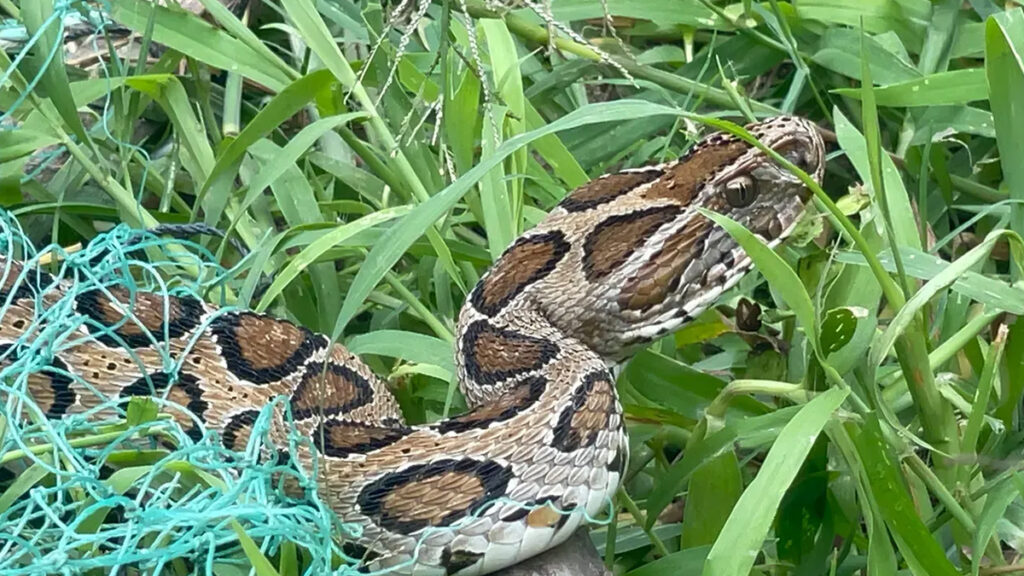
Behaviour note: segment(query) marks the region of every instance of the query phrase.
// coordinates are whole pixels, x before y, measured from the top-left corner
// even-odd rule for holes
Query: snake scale
[[[280,436],[287,425],[312,440],[289,455],[306,466],[317,456],[319,489],[341,520],[362,526],[362,535],[345,549],[368,569],[420,574],[485,574],[516,563],[565,541],[588,516],[601,514],[620,483],[629,456],[623,414],[609,367],[700,314],[751,267],[751,261],[726,232],[696,210],[697,206],[729,216],[774,247],[790,233],[811,196],[803,183],[755,147],[726,133],[713,133],[672,162],[604,175],[571,192],[543,221],[514,241],[470,293],[457,321],[457,380],[470,408],[467,413],[427,425],[407,426],[389,389],[357,357],[320,335],[287,321],[242,310],[219,309],[189,295],[135,291],[113,281],[102,288],[75,293],[40,269],[4,260],[0,299],[8,304],[0,325],[0,344],[5,362],[34,337],[32,328],[47,308],[69,297],[82,322],[71,345],[28,379],[29,393],[51,419],[86,409],[112,398],[158,394],[187,408],[219,433],[227,447],[244,451],[260,409],[276,397],[285,397],[292,421],[276,416],[270,433]],[[777,117],[746,126],[753,135],[821,182],[825,160],[823,143],[813,123],[796,117]],[[160,350],[169,351],[179,369],[164,373]],[[182,426],[196,433],[194,421],[176,412]]]

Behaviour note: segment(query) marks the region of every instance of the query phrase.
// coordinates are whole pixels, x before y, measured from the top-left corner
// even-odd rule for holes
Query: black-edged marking
[[[559,352],[559,347],[551,341],[496,327],[481,319],[469,325],[464,333],[462,351],[467,372],[470,378],[479,385],[493,385],[513,377],[521,375],[540,369],[555,358]]]
[[[233,415],[223,430],[222,437],[223,444],[229,449],[235,451],[244,451],[248,443],[254,425],[260,414],[259,410],[247,410]]]
[[[641,170],[635,170],[607,175],[591,181],[577,188],[573,191],[560,202],[559,206],[570,212],[580,212],[589,210],[612,201],[621,196],[627,194],[638,187],[658,179],[664,174],[660,169],[651,167]]]
[[[486,428],[493,423],[507,421],[536,403],[543,393],[547,386],[547,379],[542,376],[533,376],[527,378],[495,399],[465,414],[439,422],[433,425],[434,429],[441,433],[454,432],[464,432],[469,430]]]
[[[202,304],[198,299],[187,295],[165,295],[149,292],[132,292],[121,285],[107,288],[114,301],[101,289],[90,290],[76,295],[76,310],[89,318],[93,322],[87,322],[86,327],[96,340],[109,347],[121,348],[126,345],[134,349],[182,337],[199,326],[203,312]]]
[[[392,532],[409,535],[428,526],[443,527],[479,510],[483,506],[504,495],[513,476],[513,470],[494,461],[465,458],[439,460],[431,463],[412,466],[386,475],[365,486],[356,499],[362,513],[374,519],[382,527]]]
[[[27,378],[28,390],[33,399],[47,418],[58,419],[67,414],[70,408],[77,400],[77,393],[71,388],[74,380],[70,375],[68,366],[59,358],[54,356],[49,359],[49,366],[41,367],[29,374]],[[17,349],[13,343],[0,344],[0,368],[4,368],[18,361]]]
[[[583,271],[588,280],[597,281],[606,277],[628,260],[631,255],[641,248],[658,229],[675,219],[684,209],[674,205],[662,205],[627,213],[610,216],[597,224],[584,240],[583,249]]]
[[[52,275],[35,267],[30,268],[25,272],[23,263],[7,260],[5,269],[0,269],[0,279],[4,280],[0,288],[0,303],[25,299],[33,300],[39,297],[46,289],[54,283],[54,279]],[[4,262],[0,259],[0,267],[4,267]],[[24,278],[20,277],[24,271]]]
[[[552,231],[519,239],[510,247],[504,253],[471,294],[470,299],[474,307],[486,316],[494,316],[526,288],[550,274],[569,251],[570,245],[561,231]]]
[[[608,422],[615,407],[616,399],[613,380],[607,370],[599,370],[587,374],[580,385],[573,391],[571,404],[562,410],[555,428],[552,445],[557,449],[564,452],[572,452],[593,445],[596,441],[600,432],[608,428]]]
[[[446,576],[453,576],[459,572],[474,565],[484,557],[484,554],[465,550],[452,550],[450,546],[446,546],[442,551],[441,566],[445,568],[446,572]]]
[[[324,362],[311,362],[306,366],[300,382],[291,397],[290,404],[293,418],[298,421],[307,419],[315,415],[331,416],[350,412],[373,401],[373,389],[369,381],[357,372],[345,365],[329,361],[325,367]]]
[[[171,388],[166,394],[167,399],[186,408],[195,416],[203,418],[210,405],[203,396],[203,390],[197,378],[186,372],[180,372],[176,375],[168,372],[156,372],[139,378],[121,390],[120,397],[125,399],[135,396],[149,396],[164,397],[166,389]],[[187,426],[186,433],[195,440],[202,436],[202,430],[189,418],[183,414],[175,414],[182,426]]]
[[[325,338],[293,323],[268,316],[249,312],[239,312],[219,315],[211,324],[210,330],[214,336],[229,370],[238,378],[256,384],[265,384],[281,380],[297,371],[317,350],[327,345]]]
[[[407,427],[387,427],[337,420],[327,420],[313,430],[311,436],[313,443],[320,452],[328,457],[345,458],[354,454],[365,454],[393,444],[413,431]]]

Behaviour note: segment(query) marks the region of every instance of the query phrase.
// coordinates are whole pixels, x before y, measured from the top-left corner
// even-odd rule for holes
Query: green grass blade
[[[892,533],[899,549],[911,566],[920,566],[928,572],[916,576],[952,576],[959,573],[947,559],[942,549],[920,519],[900,471],[898,463],[890,453],[890,447],[886,444],[877,416],[871,415],[866,420],[858,436],[854,438],[861,465],[868,478],[871,491],[885,521]]]
[[[455,374],[454,353],[451,343],[439,338],[417,333],[398,330],[378,330],[373,332],[352,337],[345,345],[354,355],[373,354],[397,358],[410,362],[435,365],[451,374]]]
[[[977,522],[977,527],[973,539],[973,550],[978,551],[984,550],[989,539],[996,533],[997,525],[1004,517],[1009,506],[1020,496],[1020,478],[1014,472],[1013,475],[997,483],[989,492],[985,499],[984,505]],[[978,575],[984,555],[980,553],[972,554],[971,572],[974,576]]]
[[[812,344],[817,348],[818,344],[816,317],[813,304],[800,278],[786,262],[768,246],[741,225],[726,216],[700,209],[700,212],[723,228],[736,240],[753,262],[756,267],[794,312]]]
[[[920,251],[922,247],[916,223],[905,186],[899,172],[891,158],[886,154],[881,154],[881,180],[886,197],[887,207],[891,215],[894,236],[898,245],[912,247]],[[862,181],[869,184],[873,180],[869,157],[867,141],[840,110],[836,109],[834,115],[836,123],[836,134],[840,146],[856,169]]]
[[[91,141],[78,114],[77,107],[69,85],[69,80],[65,66],[61,39],[59,35],[62,15],[54,12],[54,0],[37,0],[23,4],[22,15],[30,36],[41,32],[30,58],[39,75],[39,86],[48,97],[70,131],[84,144]]]
[[[272,564],[261,551],[259,547],[245,531],[239,522],[235,520],[231,520],[230,524],[237,536],[245,554],[257,576],[280,576]]]
[[[236,216],[229,230],[235,226],[243,214],[260,195],[290,167],[294,167],[297,161],[326,133],[344,124],[365,116],[361,113],[349,113],[323,118],[305,127],[292,137],[285,146],[266,163],[260,169],[249,184],[249,188],[243,200],[236,209]],[[227,170],[228,166],[218,161],[218,165]],[[211,176],[208,182],[214,180],[216,176]],[[257,142],[253,142],[248,148],[255,146]]]
[[[874,88],[877,105],[888,107],[920,107],[965,104],[989,98],[988,87],[984,70],[977,68],[959,70],[932,74],[928,76],[899,83]],[[862,90],[858,88],[843,88],[832,91],[840,95],[860,99]]]
[[[282,72],[273,62],[269,62],[242,42],[215,28],[190,12],[179,9],[175,10],[143,0],[111,0],[112,18],[140,34],[144,34],[152,11],[156,11],[152,39],[211,66],[238,73],[264,85],[276,92],[281,90],[291,81],[290,77]]]
[[[1024,12],[1019,7],[989,18],[986,25],[985,38],[985,69],[988,80],[990,104],[995,121],[996,136],[1005,183],[1010,193],[1010,198],[1018,201],[1011,205],[1010,229],[1024,237],[1024,205],[1018,203],[1024,199],[1024,112],[1020,104],[1024,88]]]
[[[745,576],[749,573],[763,544],[782,499],[812,447],[816,438],[848,395],[847,390],[831,389],[803,406],[782,431],[767,455],[757,475],[744,492],[708,556],[702,572],[703,576]]]
[[[350,223],[340,225],[325,233],[318,239],[307,246],[297,254],[289,259],[287,266],[276,274],[272,284],[267,288],[255,310],[264,311],[298,275],[314,263],[324,254],[335,246],[357,234],[370,228],[400,217],[408,213],[410,208],[404,206],[379,211],[360,218]]]
[[[279,92],[259,111],[239,134],[223,149],[202,188],[199,194],[205,194],[215,179],[226,175],[227,171],[242,157],[247,149],[260,139],[265,137],[322,93],[328,90],[335,81],[332,74],[326,70],[316,70],[290,83]]]
[[[961,276],[987,258],[992,249],[1000,238],[1006,238],[1013,242],[1020,243],[1020,238],[1007,231],[991,233],[983,242],[955,261],[921,287],[898,312],[872,346],[869,356],[869,365],[875,367],[880,366],[885,357],[901,334],[914,322],[915,317],[928,302],[938,294],[956,282]]]
[[[657,517],[680,491],[691,476],[699,467],[712,460],[727,450],[733,449],[734,445],[753,438],[766,438],[774,441],[802,407],[798,406],[791,406],[764,415],[738,419],[729,422],[722,428],[693,445],[688,447],[682,458],[671,465],[660,477],[648,497],[646,508],[647,512],[647,529],[653,527]]]

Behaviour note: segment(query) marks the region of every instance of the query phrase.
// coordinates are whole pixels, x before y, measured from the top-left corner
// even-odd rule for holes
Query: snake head
[[[696,209],[701,208],[728,216],[775,246],[791,232],[811,196],[804,183],[762,150],[741,139],[723,132],[706,136],[677,161],[605,175],[574,190],[537,227],[516,240],[471,294],[460,323],[467,325],[476,318],[513,315],[522,307],[538,308],[549,322],[610,361],[622,360],[644,344],[665,335],[708,308],[752,266],[748,257],[728,234]],[[776,117],[745,127],[756,138],[820,182],[824,171],[824,145],[816,127],[809,121],[792,117]]]
[[[694,204],[730,217],[770,243],[780,240],[787,235],[802,213],[811,195],[809,190],[796,174],[791,172],[762,151],[734,137],[717,134],[709,137],[695,148],[712,145],[731,152],[733,156],[710,178],[694,200]],[[746,129],[766,146],[772,149],[820,184],[824,171],[825,161],[824,144],[816,127],[805,119],[788,116],[779,116],[762,122],[748,125]]]

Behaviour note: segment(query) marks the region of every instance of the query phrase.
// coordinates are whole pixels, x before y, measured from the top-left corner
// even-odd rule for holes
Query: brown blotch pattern
[[[593,445],[597,440],[599,433],[607,428],[608,420],[616,409],[614,383],[609,373],[603,370],[588,374],[581,385],[574,390],[571,405],[565,408],[560,415],[554,431],[553,446],[562,452],[570,452]]]
[[[327,420],[320,426],[314,429],[311,435],[313,443],[320,452],[329,457],[344,458],[354,454],[365,454],[396,442],[411,432],[411,428],[403,427],[388,427],[368,425],[359,423],[336,420]]]
[[[364,377],[345,365],[329,362],[326,366],[321,362],[313,362],[306,366],[301,380],[290,400],[292,416],[295,420],[304,420],[316,415],[330,416],[349,412],[370,403],[373,398],[373,390],[371,384]]]
[[[646,190],[643,196],[648,199],[671,199],[683,204],[690,203],[703,183],[721,169],[723,165],[735,161],[750,148],[744,141],[735,140],[730,142],[717,142],[713,145],[704,145],[696,147],[688,154],[673,164],[659,181]]]
[[[250,312],[222,314],[211,323],[211,332],[215,337],[229,370],[239,378],[257,384],[265,384],[281,380],[297,371],[315,351],[326,345],[326,339],[288,321]]]
[[[464,334],[462,348],[466,370],[471,380],[481,385],[492,385],[541,368],[556,357],[559,351],[558,346],[551,341],[495,327],[484,321],[478,321],[469,325]]]
[[[474,306],[482,313],[489,316],[495,315],[528,286],[538,281],[553,271],[556,266],[570,249],[570,244],[566,241],[563,233],[558,231],[551,232],[521,239],[512,245],[502,256],[473,292],[471,299]]]
[[[83,292],[76,297],[76,310],[92,320],[87,326],[91,334],[99,341],[110,347],[121,347],[118,337],[131,348],[140,348],[184,336],[199,324],[203,310],[201,303],[193,297],[164,295],[150,292],[133,292],[121,285],[108,288],[109,296],[100,289]]]
[[[579,187],[563,199],[559,206],[570,212],[577,212],[589,210],[606,203],[610,202],[640,186],[661,177],[664,172],[652,167],[642,170],[618,173],[601,177]]]
[[[434,425],[435,429],[442,433],[453,432],[462,432],[473,429],[484,428],[493,423],[505,421],[513,417],[537,402],[546,388],[547,379],[542,376],[535,376],[526,379],[497,398],[463,415],[442,421]]]
[[[710,228],[710,221],[704,218],[699,218],[675,233],[665,241],[663,247],[638,269],[637,273],[624,284],[618,298],[619,309],[644,311],[665,301],[667,297],[679,287],[682,275],[691,262],[699,261],[704,240]],[[707,267],[712,263],[701,263]]]
[[[599,223],[584,241],[583,267],[584,273],[588,280],[597,281],[607,276],[620,266],[637,250],[662,226],[671,221],[682,212],[682,208],[674,206],[659,206],[624,214],[614,215]]]
[[[468,459],[448,459],[410,467],[388,474],[364,487],[357,498],[361,513],[377,520],[379,525],[390,531],[407,535],[429,526],[447,526],[456,520],[474,512],[487,503],[505,494],[508,483],[513,474],[511,469],[489,460],[481,461]]]

